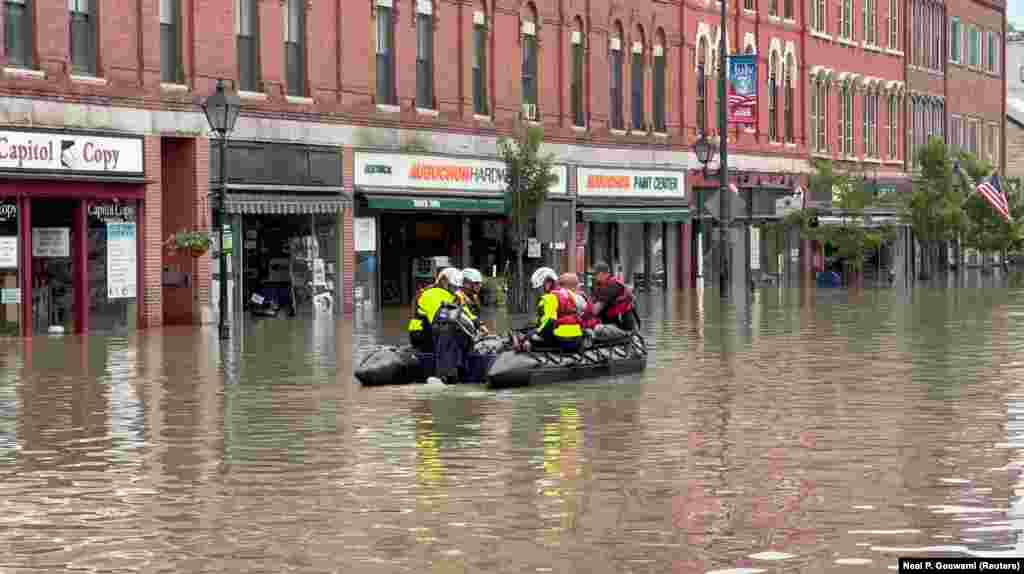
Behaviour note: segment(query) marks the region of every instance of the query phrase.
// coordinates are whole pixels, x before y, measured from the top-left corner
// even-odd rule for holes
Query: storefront
[[[431,281],[436,270],[445,265],[479,268],[486,278],[503,274],[513,263],[514,231],[505,214],[506,165],[499,160],[451,156],[378,153],[355,151],[354,180],[356,195],[355,245],[356,257],[355,303],[379,308],[384,305],[409,304],[419,287]],[[556,166],[558,181],[549,191],[548,199],[527,231],[532,260],[556,259],[557,251],[569,252],[567,242],[555,240],[554,228],[563,229],[566,236],[572,226],[564,207],[572,205],[566,187],[566,166]],[[558,213],[565,213],[564,224],[559,220]]]
[[[226,209],[228,230],[224,245],[229,254],[229,294],[238,306],[229,301],[229,309],[233,312],[273,308],[282,316],[310,316],[316,313],[339,313],[341,308],[342,268],[343,211],[351,206],[351,198],[344,193],[342,182],[342,156],[339,148],[278,143],[231,142],[228,152]],[[217,190],[219,154],[215,146],[211,150],[211,189]],[[219,294],[219,278],[215,265],[211,292],[216,307]]]
[[[34,334],[103,331],[125,332],[138,328],[139,319],[138,296],[142,282],[141,237],[145,177],[144,144],[142,137],[117,137],[79,132],[35,130],[31,131],[0,131],[0,336],[30,336]]]
[[[681,171],[578,167],[576,175],[577,185],[578,241],[584,247],[578,257],[588,271],[595,261],[606,262],[629,283],[641,290],[659,287],[675,288],[679,280],[678,250],[681,225],[689,221],[690,212],[686,196],[685,172]]]

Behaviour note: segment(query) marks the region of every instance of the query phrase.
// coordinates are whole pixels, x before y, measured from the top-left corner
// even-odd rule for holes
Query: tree
[[[526,229],[530,218],[535,215],[546,200],[548,191],[557,182],[558,176],[553,170],[554,158],[552,154],[541,155],[540,150],[543,140],[543,130],[540,126],[528,125],[518,125],[513,139],[500,138],[498,144],[499,152],[506,166],[505,212],[509,215],[516,230],[516,240],[517,262],[516,279],[512,285],[513,307],[517,312],[525,312],[527,308],[526,295],[528,291],[524,274],[523,260],[526,243]]]
[[[857,173],[836,171],[830,160],[814,160],[814,171],[810,178],[810,191],[819,197],[832,194],[832,211],[839,215],[839,222],[835,224],[817,225],[819,212],[813,208],[804,209],[790,214],[785,221],[785,226],[799,226],[802,237],[833,246],[837,259],[843,262],[847,282],[861,275],[868,255],[882,245],[893,233],[890,227],[869,228],[865,226],[866,210],[876,203],[875,193],[867,186],[866,178]]]
[[[988,163],[977,159],[971,154],[962,151],[959,156],[959,163],[962,170],[969,176],[969,181],[958,177],[958,188],[966,199],[962,204],[966,216],[963,227],[963,246],[976,249],[982,253],[1000,252],[1005,253],[1019,250],[1024,244],[1024,225],[1020,219],[1024,214],[1024,205],[1020,202],[1019,180],[1003,180],[1003,190],[1007,195],[1013,221],[1008,222],[979,194],[971,187],[971,182],[977,183],[988,177],[992,170]]]
[[[954,185],[953,164],[946,145],[940,138],[933,137],[915,154],[919,169],[913,180],[913,191],[907,196],[903,207],[902,220],[910,226],[917,240],[921,244],[923,257],[921,279],[931,278],[939,268],[939,249],[943,242],[954,240],[962,230],[964,219],[961,204],[963,198]]]

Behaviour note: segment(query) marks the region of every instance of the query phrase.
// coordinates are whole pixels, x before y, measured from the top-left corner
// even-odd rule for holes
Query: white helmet
[[[474,268],[467,268],[462,270],[463,281],[465,282],[482,283],[483,281],[482,275],[480,271]]]
[[[542,287],[547,280],[557,281],[558,277],[555,271],[548,267],[541,267],[534,272],[531,278],[531,283],[534,289],[538,289]]]
[[[446,278],[450,288],[458,288],[462,286],[463,276],[459,270],[451,267],[449,267],[442,270],[439,275],[439,278]]]

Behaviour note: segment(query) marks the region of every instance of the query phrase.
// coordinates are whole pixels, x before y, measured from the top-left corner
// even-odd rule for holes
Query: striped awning
[[[227,213],[240,214],[336,214],[351,206],[351,199],[338,195],[303,195],[281,194],[245,194],[228,192],[225,206]]]

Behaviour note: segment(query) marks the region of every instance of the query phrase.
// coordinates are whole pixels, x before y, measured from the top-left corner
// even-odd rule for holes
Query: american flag
[[[980,184],[976,184],[969,175],[960,166],[958,161],[954,165],[954,169],[974,191],[978,192],[1002,217],[1008,221],[1012,220],[1009,212],[1008,201],[999,179],[998,175],[994,174]]]

